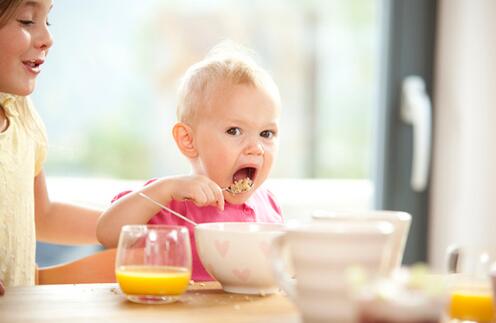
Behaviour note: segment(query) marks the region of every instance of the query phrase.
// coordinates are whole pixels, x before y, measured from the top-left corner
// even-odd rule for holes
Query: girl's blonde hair
[[[0,28],[1,28],[7,23],[24,0],[0,0]]]
[[[181,81],[178,94],[177,117],[179,121],[187,123],[194,123],[199,111],[208,107],[211,94],[220,86],[225,84],[234,85],[244,84],[253,86],[267,91],[272,97],[276,104],[280,106],[280,100],[278,88],[268,73],[256,64],[249,54],[248,50],[230,41],[225,41],[213,48],[203,60],[191,66],[186,72]]]

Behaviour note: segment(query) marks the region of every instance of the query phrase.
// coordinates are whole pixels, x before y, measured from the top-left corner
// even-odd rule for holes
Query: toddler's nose
[[[250,143],[245,150],[246,154],[253,155],[263,155],[264,153],[264,148],[262,144],[258,142],[254,143]]]

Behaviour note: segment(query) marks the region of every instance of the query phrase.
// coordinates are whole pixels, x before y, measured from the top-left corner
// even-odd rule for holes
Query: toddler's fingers
[[[187,200],[193,202],[195,205],[200,206],[204,205],[205,201],[206,201],[206,197],[203,191],[200,186],[193,186],[195,187],[191,187],[187,190],[179,194],[178,200]]]
[[[203,189],[199,188],[199,189],[195,191],[191,198],[191,199],[196,205],[201,207],[207,205],[209,200],[207,195],[206,194]]]
[[[5,288],[2,280],[0,280],[0,296],[4,295],[5,291]]]
[[[225,204],[224,196],[222,190],[221,191],[220,187],[217,187],[214,192],[215,192],[217,204],[217,206],[220,210],[224,210]]]
[[[205,204],[211,204],[214,199],[214,195],[210,188],[208,184],[204,185],[203,184],[201,188],[206,198]]]
[[[223,204],[219,206],[219,196],[216,191],[220,191],[220,189],[216,184],[212,182],[210,185],[203,186],[205,194],[206,195],[208,199],[208,203],[207,204],[215,206],[222,210],[223,210]],[[223,199],[221,197],[221,199],[223,203]]]
[[[224,210],[225,201],[224,200],[224,196],[221,187],[215,183],[216,182],[211,181],[209,186],[210,190],[212,193],[212,200],[219,210]]]

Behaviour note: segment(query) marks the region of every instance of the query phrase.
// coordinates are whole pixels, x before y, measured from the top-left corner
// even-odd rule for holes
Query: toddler
[[[278,133],[281,104],[278,90],[271,77],[248,56],[231,45],[221,44],[212,50],[205,59],[190,67],[185,74],[180,87],[177,110],[178,121],[171,130],[179,151],[190,161],[192,173],[188,175],[162,178],[150,181],[139,191],[121,193],[114,199],[114,203],[101,217],[97,227],[97,237],[105,247],[116,247],[121,227],[126,224],[168,224],[188,227],[192,244],[193,262],[192,279],[198,281],[212,280],[199,261],[196,251],[193,225],[158,207],[140,195],[142,193],[197,223],[214,222],[260,222],[279,223],[283,222],[280,208],[271,193],[261,186],[268,177],[278,150]],[[251,189],[244,191],[242,186],[251,183]],[[235,188],[228,191],[228,187]]]

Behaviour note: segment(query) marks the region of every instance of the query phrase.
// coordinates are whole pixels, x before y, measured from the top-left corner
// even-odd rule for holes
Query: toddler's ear
[[[198,153],[194,145],[193,140],[193,132],[192,128],[188,125],[181,122],[177,122],[174,126],[172,130],[174,139],[177,145],[180,150],[186,157],[190,158],[194,158],[198,156]]]

